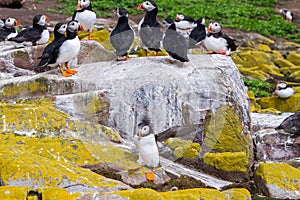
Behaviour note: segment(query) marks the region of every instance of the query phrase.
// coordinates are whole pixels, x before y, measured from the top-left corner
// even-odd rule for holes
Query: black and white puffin
[[[54,39],[51,43],[46,46],[43,52],[41,57],[38,57],[41,59],[38,65],[37,66],[37,71],[39,72],[45,70],[45,67],[50,64],[55,64],[58,56],[59,50],[59,48],[61,45],[65,40],[65,33],[67,28],[67,24],[59,22],[59,23],[56,24],[54,30]]]
[[[175,23],[171,23],[164,35],[163,42],[163,46],[164,48],[168,53],[171,57],[182,62],[188,62],[189,60],[187,56],[188,48],[188,44],[184,37],[176,31],[176,27]]]
[[[139,22],[138,31],[139,36],[142,42],[143,49],[146,51],[146,57],[147,55],[147,50],[155,51],[157,56],[160,50],[163,33],[161,30],[161,26],[159,22],[158,22],[156,18],[157,16],[158,10],[157,6],[155,2],[151,0],[140,3],[137,7],[138,10],[145,10],[146,12],[144,18]]]
[[[18,33],[16,37],[10,38],[9,41],[14,41],[20,43],[25,42],[27,41],[32,42],[33,45],[39,45],[47,43],[50,37],[49,31],[48,30],[46,26],[46,24],[49,20],[49,17],[45,15],[39,15],[41,14],[37,15],[33,18],[33,25],[31,28],[27,28]]]
[[[110,35],[110,41],[114,49],[117,56],[117,60],[119,61],[128,59],[128,53],[130,50],[134,41],[134,32],[133,30],[128,23],[128,14],[125,8],[121,8],[117,9],[118,21],[116,26],[112,31]]]
[[[207,28],[207,31],[208,33],[204,41],[204,45],[206,46],[207,50],[212,52],[215,53],[226,55],[230,55],[233,50],[234,52],[237,48],[237,47],[233,39],[227,35],[222,32],[222,28],[219,22],[212,20],[211,20]]]
[[[284,130],[289,133],[296,135],[300,135],[300,111],[297,112],[286,118],[285,118],[279,126],[274,129],[278,130]]]
[[[90,0],[78,0],[77,9],[74,13],[72,19],[72,20],[76,20],[82,25],[83,29],[88,31],[88,40],[90,40],[93,27],[94,27],[96,20],[96,14],[92,9],[92,5]]]
[[[180,13],[176,15],[176,22],[175,20],[176,28],[179,29],[186,30],[195,28],[197,25],[196,21],[192,18],[184,15],[185,14]]]
[[[61,72],[62,72],[63,76],[68,77],[72,75],[77,73],[77,71],[75,70],[70,69],[68,65],[69,61],[74,60],[72,59],[76,58],[79,53],[81,45],[80,41],[77,35],[79,30],[81,30],[81,26],[79,22],[76,20],[71,20],[73,21],[69,21],[67,26],[66,37],[62,44],[60,45],[58,55],[56,59],[56,64],[58,64]],[[66,70],[65,72],[63,68],[65,65]]]
[[[18,34],[15,28],[15,26],[19,26],[20,24],[20,22],[14,18],[7,18],[4,23],[4,26],[0,28],[0,41],[4,41],[10,38],[14,37]]]
[[[138,124],[138,130],[137,134],[134,135],[133,140],[134,143],[137,149],[138,155],[138,161],[137,161],[140,166],[144,166],[148,167],[153,168],[152,172],[146,173],[146,176],[147,180],[151,180],[152,181],[154,180],[154,176],[155,168],[159,167],[160,163],[159,152],[157,144],[157,138],[155,134],[151,132],[150,127],[149,121],[147,120],[143,120],[142,122]]]
[[[293,15],[293,13],[289,10],[281,10],[281,13],[286,21],[288,22],[292,22],[294,18]]]
[[[5,25],[5,20],[7,19],[0,19],[0,28],[4,27]]]
[[[198,44],[200,44],[206,37],[207,31],[206,33],[205,19],[203,18],[201,18],[196,21],[197,25],[198,26],[194,28],[189,35],[189,48],[191,48]]]
[[[275,87],[275,93],[276,93],[278,97],[283,98],[288,98],[294,94],[294,88],[293,90],[292,86],[288,85],[283,82],[280,82],[276,84]]]

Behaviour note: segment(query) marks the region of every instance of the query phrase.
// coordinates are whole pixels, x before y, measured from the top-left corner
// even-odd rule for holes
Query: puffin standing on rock
[[[39,72],[43,71],[46,66],[50,64],[54,64],[55,63],[59,52],[59,48],[61,45],[65,40],[65,33],[67,28],[67,24],[63,23],[60,22],[55,25],[54,32],[54,39],[51,43],[46,46],[43,52],[41,57],[38,57],[41,59],[38,65],[37,66],[37,70],[35,70]]]
[[[146,52],[146,57],[147,55],[147,50],[155,51],[156,56],[158,55],[158,51],[160,51],[160,44],[162,40],[163,34],[161,30],[161,26],[157,20],[156,18],[157,16],[158,10],[157,6],[155,2],[151,0],[140,3],[137,8],[139,10],[146,10],[146,13],[144,17],[140,22],[138,27],[138,31],[140,39],[141,39],[143,48]]]
[[[19,26],[20,24],[20,22],[14,18],[7,18],[4,22],[4,23],[2,27],[0,29],[0,41],[4,41],[9,39],[10,38],[14,37],[18,34],[15,28],[15,26]],[[0,20],[1,21],[3,22],[4,21]]]
[[[96,15],[94,11],[92,9],[92,5],[90,0],[78,0],[77,9],[74,13],[72,19],[72,20],[76,20],[82,25],[83,29],[88,31],[88,40],[92,39],[91,38],[92,28],[94,27],[96,20]]]
[[[14,37],[13,37],[7,40],[12,41],[19,43],[25,42],[27,41],[32,42],[32,45],[41,45],[47,43],[50,37],[50,35],[48,29],[47,30],[46,23],[49,21],[49,17],[45,15],[39,15],[41,14],[37,15],[33,18],[33,27],[24,29]]]
[[[110,41],[114,49],[117,56],[117,61],[129,60],[128,59],[128,53],[130,50],[134,41],[134,33],[133,29],[129,26],[128,21],[128,14],[125,8],[119,8],[117,11],[118,18],[118,22],[116,26],[112,31],[110,35]]]
[[[176,31],[176,26],[174,22],[172,23],[171,23],[165,33],[163,40],[163,46],[164,48],[172,58],[176,59],[182,62],[188,62],[189,60],[187,56],[188,48],[188,44],[184,37]]]
[[[207,32],[206,34],[205,19],[203,18],[201,18],[196,21],[197,25],[198,26],[194,28],[189,35],[189,48],[191,48],[198,44],[200,44],[206,37]]]
[[[288,98],[294,94],[294,88],[293,90],[292,86],[290,86],[282,82],[280,82],[276,84],[275,87],[275,93],[276,93],[278,97],[283,98]]]
[[[222,32],[222,28],[219,22],[212,20],[211,20],[207,28],[207,31],[208,33],[204,41],[204,45],[206,46],[207,50],[212,52],[229,56],[231,53],[231,52],[236,50],[237,48],[236,44],[235,44],[234,40],[227,35]]]
[[[152,172],[146,173],[146,176],[147,180],[151,180],[152,181],[154,180],[154,176],[155,168],[159,166],[160,163],[159,158],[159,152],[157,144],[156,136],[152,133],[150,131],[149,121],[147,120],[143,120],[142,122],[138,124],[138,133],[134,135],[133,140],[134,143],[137,149],[138,155],[138,161],[139,167],[135,169],[139,169],[143,166],[153,168]]]

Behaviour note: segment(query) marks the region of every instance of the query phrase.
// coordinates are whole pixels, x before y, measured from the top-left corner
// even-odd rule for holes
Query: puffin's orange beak
[[[279,84],[276,84],[275,89],[278,90],[279,90]]]
[[[209,24],[207,27],[207,32],[209,33],[211,30],[211,28]]]
[[[79,23],[79,29],[77,30],[82,31],[84,31],[84,26],[83,28],[82,24]]]
[[[51,19],[46,15],[45,15],[46,19],[46,23],[47,22]]]
[[[141,136],[141,134],[139,130],[138,132],[138,142],[140,140]]]
[[[140,3],[137,7],[138,10],[142,10],[143,8],[143,3]]]
[[[21,24],[19,20],[16,20],[14,25],[16,26],[20,26]]]
[[[81,8],[80,3],[78,3],[76,7],[76,10],[80,10]]]

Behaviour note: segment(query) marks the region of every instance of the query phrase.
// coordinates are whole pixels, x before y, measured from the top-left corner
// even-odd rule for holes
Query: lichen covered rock
[[[300,93],[295,93],[290,97],[286,99],[280,98],[276,96],[270,97],[263,97],[258,100],[258,102],[261,106],[262,109],[273,108],[283,112],[295,112],[299,110],[300,108]]]
[[[256,184],[259,188],[261,192],[263,192],[266,196],[275,198],[286,199],[298,199],[300,196],[300,172],[298,169],[294,168],[287,164],[271,163],[261,163],[257,169],[255,174]]]
[[[176,138],[171,138],[167,140],[166,139],[165,144],[168,146],[172,149],[173,149],[173,153],[176,158],[178,159],[183,158],[192,159],[196,159],[198,156],[199,152],[201,152],[201,147],[199,143],[194,143],[191,141],[186,141]]]

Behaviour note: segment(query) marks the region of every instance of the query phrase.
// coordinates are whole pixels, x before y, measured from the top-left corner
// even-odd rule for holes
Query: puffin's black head
[[[149,12],[156,9],[157,11],[157,6],[155,2],[151,0],[150,0],[143,2],[138,5],[137,9],[140,10],[145,10]]]
[[[125,8],[120,8],[117,10],[117,14],[119,18],[122,17],[128,17],[128,14]]]
[[[79,32],[77,31],[82,30],[80,23],[76,20],[71,20],[73,21],[69,21],[67,26],[67,30],[70,32]]]
[[[5,24],[5,20],[7,19],[1,19],[0,22],[0,29],[2,26],[3,28]]]
[[[196,20],[197,25],[201,25],[199,24],[205,25],[205,18],[200,18]]]
[[[45,15],[37,14],[39,15],[36,15],[33,19],[33,25],[38,25],[36,24],[43,26],[44,26],[49,19],[49,17]]]
[[[54,30],[55,33],[64,34],[65,33],[67,28],[67,24],[60,22],[56,24]]]

